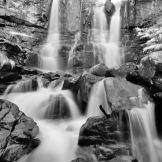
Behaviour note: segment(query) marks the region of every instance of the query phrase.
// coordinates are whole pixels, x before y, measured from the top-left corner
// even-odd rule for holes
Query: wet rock
[[[114,152],[112,152],[114,151],[109,148],[107,148],[103,146],[98,146],[100,147],[96,147],[98,148],[94,151],[97,153],[95,153],[97,156],[98,161],[104,161],[113,159],[115,156]]]
[[[88,69],[90,68],[94,65],[95,59],[93,48],[93,45],[92,44],[88,44],[80,43],[82,44],[78,44],[74,50],[72,55],[69,58],[69,67],[75,70],[77,68],[83,69],[82,72],[84,69]]]
[[[7,73],[0,77],[0,82],[3,83],[16,81],[23,78],[22,77],[22,76],[18,74],[12,72],[8,72],[10,73]]]
[[[108,68],[105,64],[101,63],[102,64],[98,64],[94,66],[90,69],[90,73],[92,73],[94,75],[104,77],[108,69]]]
[[[87,43],[88,41],[88,37],[89,29],[93,28],[92,27],[93,21],[93,13],[94,15],[93,11],[94,1],[90,0],[83,0],[82,3],[81,18],[81,42]]]
[[[21,158],[24,155],[29,153],[35,148],[39,145],[40,141],[36,138],[37,135],[39,130],[37,124],[30,118],[20,111],[16,105],[6,100],[0,100],[0,135],[1,133],[0,142],[0,159],[1,161],[14,162]]]
[[[105,77],[111,77],[115,76],[118,77],[118,76],[122,77],[126,77],[128,74],[133,73],[138,70],[138,67],[135,63],[129,62],[127,63],[126,63],[122,65],[115,69],[108,69],[105,74]]]
[[[64,80],[63,89],[70,89],[73,93],[77,95],[80,88],[80,76],[75,76],[73,77],[65,78]]]
[[[78,144],[81,146],[86,146],[100,144],[104,143],[107,144],[112,144],[116,143],[119,139],[118,133],[116,132],[117,128],[117,124],[115,120],[111,119],[108,119],[99,117],[95,117],[93,118],[89,118],[86,123],[82,126],[80,131]]]
[[[81,1],[79,0],[65,0],[67,1],[61,0],[60,3],[60,9],[61,15],[60,19],[61,23],[59,24],[61,24],[60,29],[61,27],[61,39],[68,43],[72,41],[73,40],[76,33],[79,32],[80,28],[81,16]]]
[[[105,4],[105,11],[107,19],[108,24],[110,25],[111,16],[114,14],[115,10],[115,5],[110,1],[112,0],[107,0]]]
[[[87,103],[88,101],[88,100],[92,86],[97,82],[103,79],[103,77],[98,77],[92,74],[85,72],[80,78],[80,96],[81,100]]]
[[[108,105],[112,111],[118,111],[116,112],[127,109],[128,110],[134,107],[140,107],[140,101],[141,103],[139,96],[139,90],[142,89],[143,89],[142,94],[142,102],[146,104],[149,98],[147,94],[141,86],[136,85],[129,82],[124,79],[120,78],[106,78],[104,81],[104,83]]]

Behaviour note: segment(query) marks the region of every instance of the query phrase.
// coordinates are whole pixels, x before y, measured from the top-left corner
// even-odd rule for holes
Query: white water
[[[121,24],[120,9],[122,2],[122,0],[112,0],[113,4],[114,3],[116,10],[112,17],[111,16],[110,29],[108,32],[108,27],[107,20],[104,9],[104,6],[105,0],[98,0],[98,3],[96,3],[96,7],[94,9],[94,20],[92,36],[93,37],[92,40],[95,46],[95,53],[97,56],[100,62],[104,62],[109,68],[113,67],[118,66],[122,63],[122,56],[120,53],[120,30]]]
[[[55,71],[59,69],[59,56],[58,54],[60,46],[60,42],[59,22],[59,0],[53,0],[51,11],[50,17],[50,21],[48,33],[47,42],[44,44],[42,50],[41,48],[40,64],[40,68],[44,69],[45,70],[51,71]]]
[[[88,117],[93,116],[103,116],[103,114],[99,108],[100,105],[102,105],[106,113],[109,114],[111,113],[111,111],[107,102],[107,100],[105,86],[104,80],[101,81],[95,84],[92,88],[88,104],[86,116],[87,115]]]
[[[7,57],[5,54],[1,53],[0,54],[0,67],[2,67],[7,64],[10,64],[12,68],[15,66],[15,62]]]
[[[148,104],[142,104],[142,92],[140,89],[139,94],[139,98],[141,101],[139,105],[141,106],[139,108],[135,107],[130,111],[128,112],[130,124],[131,132],[132,148],[134,157],[140,161],[141,162],[160,162],[162,161],[162,157],[161,153],[162,149],[162,144],[157,135],[154,116],[154,104],[149,101],[148,100]]]
[[[72,93],[68,90],[61,90],[61,88],[46,88],[40,87],[37,91],[33,92],[19,93],[11,93],[6,96],[2,97],[18,105],[21,111],[22,111],[27,115],[35,120],[39,127],[40,131],[38,138],[40,138],[41,142],[40,146],[34,151],[30,154],[26,156],[19,160],[19,162],[65,162],[70,161],[75,158],[75,153],[77,146],[79,131],[81,126],[86,120],[80,116],[79,108],[77,106],[74,100]],[[57,120],[49,120],[45,118],[45,114],[49,106],[55,110],[54,104],[50,102],[51,96],[54,98],[58,95],[62,95],[65,99],[67,103],[71,116],[71,118],[64,120],[63,119]],[[51,114],[52,112],[54,110],[51,110]]]

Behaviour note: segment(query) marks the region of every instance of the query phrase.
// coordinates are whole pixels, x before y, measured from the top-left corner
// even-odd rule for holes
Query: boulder
[[[107,15],[112,16],[115,11],[115,5],[110,1],[112,0],[106,0],[105,6],[105,10],[106,14],[109,14]]]
[[[124,64],[123,64],[117,68],[115,69],[108,69],[105,74],[105,77],[110,77],[114,76],[119,77],[117,76],[121,77],[125,77],[129,74],[131,73],[131,74],[137,71],[138,70],[138,66],[134,63],[133,62],[129,62]]]
[[[88,118],[87,122],[81,127],[79,135],[79,139],[78,144],[81,146],[87,146],[100,144],[100,145],[104,143],[107,144],[112,144],[116,143],[119,139],[119,135],[117,131],[117,122],[113,119],[108,119],[100,117],[96,117],[92,118]]]
[[[15,162],[19,159],[24,155],[29,153],[35,148],[39,145],[40,141],[35,137],[38,135],[39,129],[37,125],[31,118],[27,117],[24,113],[20,111],[16,105],[6,100],[1,99],[0,102],[0,135],[1,133],[0,140],[0,161],[5,162]]]
[[[90,69],[90,73],[94,75],[104,77],[108,69],[108,68],[105,64],[101,63],[99,64],[98,64],[94,66]]]
[[[112,111],[118,111],[116,112],[123,110],[128,110],[134,107],[139,107],[143,106],[142,104],[141,106],[141,101],[144,104],[145,102],[146,104],[149,99],[149,98],[143,87],[133,84],[129,82],[124,79],[120,78],[108,78],[104,80],[104,84],[106,93],[105,92],[107,100],[108,104],[108,105]],[[139,95],[143,94],[142,95],[142,96]]]
[[[110,25],[111,17],[114,13],[115,11],[115,5],[110,1],[112,0],[106,0],[105,7],[105,11],[107,19],[108,25]]]
[[[63,89],[70,89],[73,93],[77,95],[80,87],[79,84],[80,86],[80,76],[72,76],[74,77],[65,78],[64,80]]]

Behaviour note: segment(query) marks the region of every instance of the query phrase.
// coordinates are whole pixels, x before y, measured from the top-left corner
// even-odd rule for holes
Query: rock
[[[135,63],[129,62],[127,63],[126,63],[122,65],[115,69],[108,69],[106,72],[105,77],[111,77],[115,76],[118,77],[118,76],[122,77],[126,77],[127,75],[128,74],[133,73],[138,70],[138,67]]]
[[[105,4],[105,10],[106,14],[109,14],[107,15],[112,16],[115,11],[115,5],[110,1],[112,0],[107,0]]]
[[[95,155],[96,153],[98,161],[110,160],[114,158],[115,156],[114,152],[112,152],[114,151],[109,148],[107,148],[103,146],[98,146],[100,147],[97,147]]]
[[[103,79],[103,77],[99,77],[89,73],[85,72],[80,78],[80,97],[83,102],[87,103],[88,101],[88,100],[92,86],[97,82]]]
[[[60,3],[60,9],[61,15],[60,19],[61,23],[60,22],[61,26],[61,33],[62,39],[66,41],[67,42],[73,39],[73,38],[75,34],[75,33],[79,32],[80,28],[81,16],[80,11],[81,13],[81,1],[79,0],[65,0],[67,1],[61,0]]]
[[[102,64],[98,64],[92,67],[89,72],[94,75],[104,77],[108,69],[108,68],[105,64],[101,63]]]
[[[142,102],[146,104],[149,99],[148,95],[147,94],[141,86],[136,85],[129,82],[124,79],[120,78],[107,78],[104,80],[104,84],[106,93],[106,97],[108,101],[108,105],[112,111],[114,111],[129,110],[134,107],[140,107],[141,98],[139,97],[140,89],[142,90]]]
[[[115,120],[113,119],[108,119],[99,117],[95,117],[93,118],[89,118],[85,124],[81,127],[79,135],[79,139],[78,144],[81,146],[86,146],[99,144],[101,145],[103,143],[108,144],[112,144],[116,143],[119,139],[119,137],[116,131],[117,131],[117,124]]]
[[[93,51],[93,46],[94,45],[90,44],[81,43],[77,45],[74,50],[72,55],[70,56],[69,57],[69,67],[75,70],[77,68],[83,69],[82,72],[84,69],[88,69],[90,68],[94,65],[95,61],[94,50]]]
[[[0,77],[0,81],[1,83],[12,82],[16,81],[23,78],[22,77],[20,74],[19,74],[11,72],[5,74]]]
[[[115,158],[111,160],[109,161],[111,162],[133,162],[133,157],[131,156],[119,156]]]
[[[72,77],[66,78],[64,80],[63,89],[66,89],[64,90],[69,89],[70,89],[73,93],[77,95],[80,87],[80,76],[76,76]]]
[[[111,17],[114,13],[115,11],[115,5],[110,1],[112,0],[106,0],[105,7],[105,11],[107,19],[108,25],[110,25]]]
[[[1,99],[0,102],[0,135],[1,133],[0,142],[0,160],[6,162],[14,162],[21,158],[24,155],[29,153],[35,148],[39,145],[40,141],[35,137],[38,135],[39,130],[37,124],[30,118],[20,111],[16,105],[6,100]]]
[[[139,69],[139,73],[142,78],[146,80],[150,80],[155,76],[156,72],[156,67],[155,60],[152,59],[148,56],[144,57],[141,61],[141,63]]]

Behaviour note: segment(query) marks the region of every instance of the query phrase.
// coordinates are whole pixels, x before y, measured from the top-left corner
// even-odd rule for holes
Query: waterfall
[[[73,95],[70,90],[63,90],[60,87],[62,84],[52,88],[51,85],[47,88],[45,88],[39,83],[40,85],[38,89],[34,91],[30,91],[30,87],[24,94],[24,86],[19,86],[23,83],[19,83],[12,88],[14,89],[18,86],[20,92],[12,92],[0,97],[7,99],[12,102],[16,104],[20,109],[22,111],[27,115],[35,120],[39,127],[40,131],[38,137],[41,141],[40,146],[30,154],[26,156],[19,160],[19,162],[60,162],[66,162],[75,159],[75,153],[77,146],[79,132],[81,125],[86,121],[80,114],[79,109],[77,105],[74,100]],[[56,114],[59,116],[62,111],[60,108],[62,108],[65,116],[68,112],[68,118],[64,118],[62,115],[60,118],[55,118]],[[58,102],[59,96],[65,100],[64,107],[62,107],[58,104],[62,103],[62,100]],[[64,112],[64,108],[68,110]],[[21,89],[20,87],[22,87],[22,91]],[[40,82],[40,80],[37,81]]]
[[[104,62],[109,68],[113,67],[118,66],[121,64],[122,60],[122,56],[120,53],[120,30],[121,24],[120,9],[122,2],[122,0],[112,0],[115,6],[115,12],[111,18],[110,27],[108,31],[108,25],[106,16],[105,12],[105,8],[104,3],[105,5],[105,0],[101,0],[103,1],[98,1],[94,9],[94,20],[92,32],[92,41],[95,47],[95,51],[94,52],[96,56],[100,62]]]
[[[91,116],[102,116],[103,114],[99,108],[99,105],[102,105],[108,115],[109,113],[110,115],[111,111],[107,102],[107,99],[105,85],[104,80],[101,81],[97,83],[93,86],[91,91],[89,100],[87,110],[86,116],[90,117]]]
[[[148,100],[148,104],[143,105],[142,103],[142,99],[141,90],[139,90],[139,100],[141,100],[139,105],[141,106],[132,108],[132,110],[128,111],[128,113],[130,124],[131,133],[132,147],[134,157],[138,159],[141,162],[161,162],[162,160],[162,156],[160,155],[162,150],[161,142],[158,137],[157,135],[154,116],[154,104],[149,101]]]
[[[43,46],[43,48],[41,50],[41,54],[39,64],[40,62],[40,68],[45,69],[43,70],[54,71],[58,69],[59,69],[59,57],[58,53],[59,53],[60,44],[59,23],[59,0],[53,0],[53,1],[51,9],[50,19],[49,24],[49,28],[48,32],[47,41]]]

